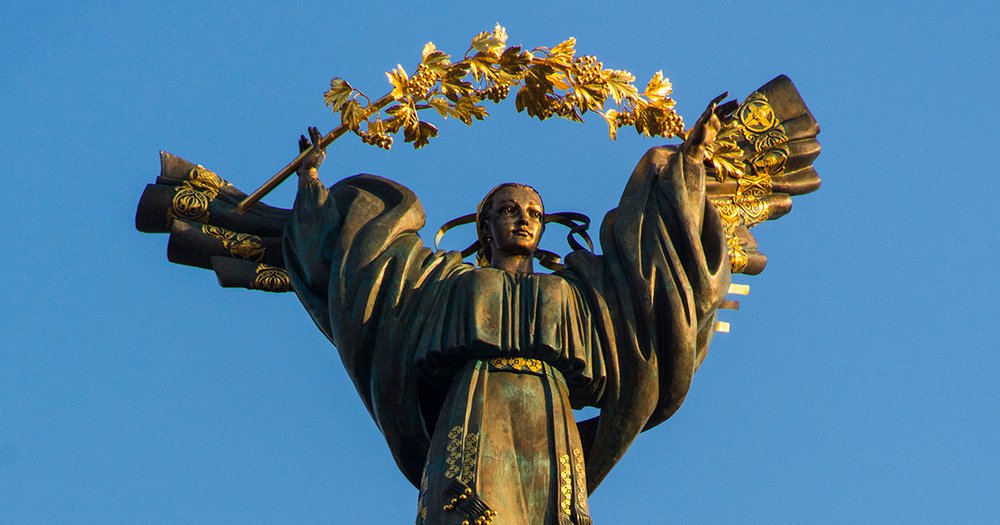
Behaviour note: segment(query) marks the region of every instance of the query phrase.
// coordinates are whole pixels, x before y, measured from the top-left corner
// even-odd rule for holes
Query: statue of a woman
[[[477,210],[476,222],[485,268],[464,263],[459,252],[430,251],[416,234],[425,221],[417,196],[397,182],[370,175],[351,176],[326,189],[316,174],[324,155],[318,146],[299,171],[299,189],[282,245],[292,287],[319,327],[337,348],[360,395],[384,435],[401,471],[420,489],[417,523],[590,524],[587,497],[615,464],[639,432],[669,418],[681,404],[714,332],[716,311],[729,287],[730,270],[721,220],[705,197],[704,149],[713,142],[720,123],[710,109],[698,120],[682,146],[653,148],[638,163],[616,209],[608,213],[600,229],[602,256],[580,249],[566,256],[565,268],[550,274],[533,273],[533,259],[547,219],[540,194],[525,184],[503,184],[488,193]],[[577,425],[572,408],[597,406],[601,416]],[[320,134],[310,129],[313,144]]]

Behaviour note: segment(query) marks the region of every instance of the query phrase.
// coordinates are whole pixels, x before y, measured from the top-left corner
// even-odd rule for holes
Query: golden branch
[[[517,110],[540,120],[556,117],[582,122],[582,115],[590,111],[599,113],[608,123],[610,139],[615,140],[619,128],[632,125],[641,135],[671,137],[683,133],[683,121],[675,111],[670,82],[657,71],[642,93],[632,84],[636,77],[627,71],[607,69],[593,56],[576,56],[576,42],[573,37],[553,47],[525,51],[519,46],[507,46],[506,30],[498,23],[492,32],[483,32],[475,36],[463,58],[456,62],[429,42],[424,47],[421,61],[411,77],[401,65],[386,74],[393,90],[373,102],[362,92],[340,78],[332,78],[330,89],[324,93],[324,100],[334,113],[340,113],[341,124],[322,138],[319,146],[324,149],[349,131],[359,136],[364,143],[388,150],[393,142],[393,135],[402,130],[406,141],[420,149],[439,133],[437,127],[418,118],[420,110],[433,109],[444,118],[455,118],[469,125],[488,116],[482,100],[499,103],[516,87],[515,105]],[[309,150],[305,150],[237,206],[237,211],[243,213],[296,171]],[[615,107],[606,110],[609,98]]]

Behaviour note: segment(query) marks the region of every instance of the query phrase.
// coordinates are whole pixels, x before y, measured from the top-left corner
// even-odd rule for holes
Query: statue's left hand
[[[686,139],[681,147],[684,154],[691,163],[702,163],[707,157],[706,149],[711,147],[721,127],[721,123],[715,111],[718,103],[726,97],[729,93],[723,93],[712,101],[688,133]]]
[[[324,150],[320,147],[320,143],[322,136],[316,127],[308,127],[309,138],[307,139],[305,135],[300,136],[299,143],[300,153],[312,148],[303,159],[297,171],[300,178],[308,177],[312,178],[317,177],[317,168],[322,164],[326,157]]]

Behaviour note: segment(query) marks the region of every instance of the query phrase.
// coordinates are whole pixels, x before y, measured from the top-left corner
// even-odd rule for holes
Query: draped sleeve
[[[704,196],[704,166],[690,162],[673,147],[652,148],[638,163],[616,208],[606,215],[601,228],[602,256],[577,251],[567,257],[568,272],[575,274],[584,285],[602,340],[606,384],[598,404],[601,415],[580,433],[586,434],[588,491],[592,493],[639,433],[668,419],[682,403],[714,332],[716,311],[726,292],[731,278],[723,229],[718,214]]]
[[[398,467],[414,485],[418,485],[429,443],[428,424],[420,404],[420,380],[412,365],[419,331],[412,325],[420,306],[435,302],[453,275],[471,270],[457,252],[432,252],[423,245],[416,232],[424,225],[424,212],[414,193],[398,183],[373,175],[359,175],[342,180],[326,190],[317,180],[299,190],[285,233],[283,245],[285,261],[293,289],[321,331],[333,342],[358,392],[389,445]]]

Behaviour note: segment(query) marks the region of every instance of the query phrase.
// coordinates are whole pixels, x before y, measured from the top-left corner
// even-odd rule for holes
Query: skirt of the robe
[[[418,502],[417,525],[491,523],[495,525],[590,524],[587,502],[584,458],[565,383],[560,372],[539,360],[519,358],[497,358],[487,361],[471,361],[455,376],[434,431]]]

